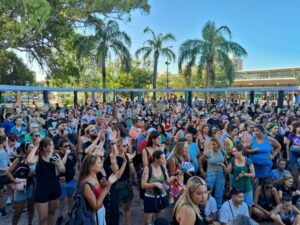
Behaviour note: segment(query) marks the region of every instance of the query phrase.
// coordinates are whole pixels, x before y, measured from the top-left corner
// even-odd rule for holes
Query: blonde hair
[[[293,179],[294,180],[293,176],[289,174],[284,174],[283,177],[276,182],[277,184],[281,184],[284,185],[284,182],[288,180]]]
[[[197,217],[202,220],[203,219],[201,215],[199,207],[193,201],[191,197],[191,196],[197,189],[200,185],[204,185],[207,186],[206,182],[201,178],[197,176],[190,177],[187,183],[186,188],[182,195],[180,196],[175,205],[173,213],[176,217],[176,213],[184,206],[187,205],[193,208],[195,212]]]

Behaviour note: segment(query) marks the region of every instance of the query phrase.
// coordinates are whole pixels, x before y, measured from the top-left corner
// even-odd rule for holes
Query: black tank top
[[[56,182],[58,181],[58,177],[56,175],[56,169],[54,164],[44,161],[41,157],[38,161],[36,168],[36,177],[37,183],[42,182],[50,183],[52,182]]]
[[[203,220],[200,219],[197,215],[196,213],[196,220],[194,224],[195,225],[205,225],[205,222],[204,224]],[[181,225],[177,222],[175,214],[173,217],[173,225]]]

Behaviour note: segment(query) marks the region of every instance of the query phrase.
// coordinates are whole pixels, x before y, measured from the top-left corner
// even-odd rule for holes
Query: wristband
[[[115,142],[111,142],[110,145],[115,145],[117,143]]]

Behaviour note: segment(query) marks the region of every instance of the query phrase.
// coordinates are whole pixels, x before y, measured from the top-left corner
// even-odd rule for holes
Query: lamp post
[[[165,63],[167,67],[167,89],[169,89],[169,73],[168,68],[170,64],[169,60],[168,62],[167,60]]]
[[[29,93],[27,90],[27,108],[29,108]],[[25,81],[25,85],[28,86],[29,86],[29,81]]]
[[[167,67],[167,89],[169,89],[169,73],[168,68],[170,64],[169,60],[168,62],[167,60],[165,63]],[[167,93],[167,99],[169,99],[169,90]]]

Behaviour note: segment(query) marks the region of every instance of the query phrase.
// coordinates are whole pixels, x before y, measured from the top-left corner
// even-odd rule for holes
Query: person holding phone
[[[101,185],[97,177],[97,174],[102,171],[103,167],[104,157],[100,157],[99,155],[95,154],[90,154],[85,157],[82,164],[79,176],[77,188],[80,189],[84,184],[83,194],[89,208],[96,212],[100,211],[104,207],[103,202],[105,198],[109,192],[111,185],[116,182],[119,176],[116,174],[112,174],[108,179],[102,178]],[[107,224],[106,223],[104,218],[105,212],[103,217],[100,217],[99,213],[97,213],[98,219],[98,224],[101,225]]]
[[[30,164],[38,163],[36,165],[36,181],[37,183],[34,197],[38,212],[39,222],[40,225],[53,225],[55,222],[55,212],[58,207],[58,200],[60,196],[61,192],[60,187],[58,176],[59,173],[65,173],[65,167],[62,162],[59,156],[54,153],[54,146],[52,140],[48,138],[43,138],[39,143],[39,145],[32,150],[29,154],[26,161]]]

